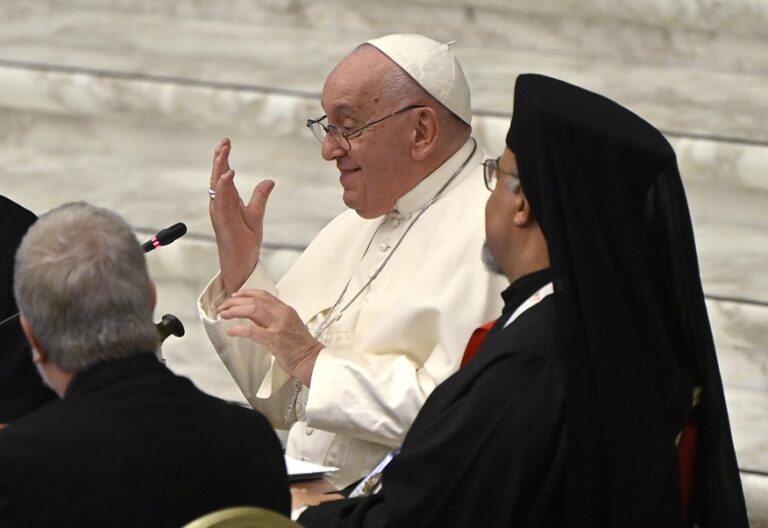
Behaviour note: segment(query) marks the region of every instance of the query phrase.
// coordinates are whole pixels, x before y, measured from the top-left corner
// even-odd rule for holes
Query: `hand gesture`
[[[230,294],[236,292],[245,282],[252,272],[258,262],[263,238],[263,221],[268,197],[274,187],[274,181],[264,180],[255,187],[247,206],[241,199],[234,183],[235,171],[230,168],[228,159],[231,148],[230,138],[224,138],[215,149],[210,182],[210,187],[215,193],[215,199],[210,200],[209,211],[216,237],[221,274],[226,292]]]
[[[266,347],[285,371],[302,382],[305,386],[309,386],[317,356],[324,346],[311,335],[294,309],[266,291],[260,290],[244,290],[234,294],[219,307],[218,312],[221,317],[227,320],[237,318],[250,320],[251,324],[242,324],[233,326],[227,330],[228,335],[249,338]]]

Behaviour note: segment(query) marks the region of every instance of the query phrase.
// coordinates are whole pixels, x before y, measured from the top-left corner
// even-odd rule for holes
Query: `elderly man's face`
[[[330,161],[335,160],[340,173],[340,182],[344,190],[343,199],[346,205],[355,210],[362,218],[374,218],[385,214],[392,209],[398,199],[414,185],[408,177],[410,158],[409,112],[404,112],[365,129],[359,136],[350,139],[351,149],[347,151],[329,135],[325,140],[322,147],[323,158]],[[388,58],[376,49],[364,47],[356,51],[343,60],[329,76],[325,84],[322,97],[322,105],[326,112],[329,124],[338,127],[341,131],[352,130],[400,109],[412,101],[398,101],[380,94],[381,79],[395,67]]]

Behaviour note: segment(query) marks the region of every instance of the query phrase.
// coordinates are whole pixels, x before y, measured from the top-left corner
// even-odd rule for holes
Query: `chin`
[[[368,220],[380,217],[383,214],[374,213],[368,210],[363,208],[359,208],[351,207],[351,208],[355,209],[356,213],[362,218]]]
[[[501,275],[505,275],[505,273],[496,259],[491,250],[487,240],[485,240],[482,247],[481,256],[482,261],[488,271],[495,274]]]
[[[356,199],[356,196],[348,196],[348,192],[345,191],[343,198],[343,201],[347,208],[352,209],[361,217],[365,219],[372,219],[382,215],[379,214],[374,214],[367,208],[365,203],[361,203],[361,201]]]
[[[356,201],[348,199],[347,200],[346,195],[343,199],[345,206],[349,209],[355,210],[358,215],[363,216],[362,213],[364,212],[361,207]]]

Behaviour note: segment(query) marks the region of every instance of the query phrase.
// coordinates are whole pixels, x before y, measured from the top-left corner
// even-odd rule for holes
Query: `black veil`
[[[701,527],[748,526],[715,350],[701,285],[691,220],[674,152],[661,133],[638,116],[606,98],[555,79],[529,74],[517,78],[513,116],[506,143],[516,155],[521,184],[545,235],[560,299],[557,335],[567,347],[569,457],[565,516],[571,526],[683,526],[681,488],[675,439],[691,415],[693,386],[702,387],[698,411],[699,435],[694,493],[694,518]]]

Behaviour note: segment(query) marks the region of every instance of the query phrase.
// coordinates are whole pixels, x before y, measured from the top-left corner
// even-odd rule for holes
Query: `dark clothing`
[[[473,360],[433,392],[414,423],[399,455],[383,473],[383,491],[375,497],[342,501],[308,509],[300,519],[310,526],[561,526],[571,528],[676,528],[695,525],[705,528],[746,528],[747,518],[718,366],[701,284],[691,221],[674,151],[660,132],[644,120],[607,98],[546,76],[525,74],[517,79],[507,146],[514,153],[522,191],[546,242],[556,291],[503,330],[494,329]],[[676,437],[693,415],[699,420],[692,510],[684,510]],[[693,386],[701,387],[702,400],[694,414],[692,410]],[[498,185],[493,193],[516,191]]]
[[[503,324],[517,307],[550,280],[548,271],[541,271],[518,280],[504,292],[505,308],[502,316],[491,330],[475,356],[458,372],[439,385],[428,398],[407,435],[400,453],[384,470],[382,491],[377,495],[326,503],[306,510],[298,521],[308,527],[537,527],[562,526],[563,478],[565,455],[565,386],[562,364],[565,351],[557,347],[552,332],[557,294],[551,295],[529,309],[504,329]]]
[[[55,393],[44,385],[32,362],[30,349],[18,319],[0,327],[0,423],[9,423],[48,402],[56,399]],[[13,276],[15,252],[27,230],[36,220],[36,216],[31,212],[0,195],[0,322],[18,312],[13,292]]]
[[[279,441],[265,418],[258,413],[201,393],[188,379],[174,375],[149,352],[123,359],[99,363],[75,375],[63,399],[53,402],[0,430],[0,524],[4,527],[64,527],[83,526],[178,527],[199,516],[220,508],[241,505],[262,506],[288,515],[290,508],[287,478]]]
[[[17,320],[0,330],[0,424],[10,423],[39,407],[57,399],[56,394],[44,384],[32,361],[32,352]]]
[[[565,514],[570,527],[677,527],[694,522],[702,527],[747,527],[747,518],[718,365],[701,283],[690,215],[673,148],[657,129],[627,109],[602,96],[552,78],[528,74],[519,76],[515,88],[514,111],[506,143],[515,156],[522,190],[546,239],[552,270],[560,281],[562,315],[556,314],[556,338],[569,347],[565,368],[568,394],[569,443]],[[697,411],[699,447],[696,457],[693,511],[683,511],[676,437],[691,416],[692,387],[701,387],[702,399]]]

